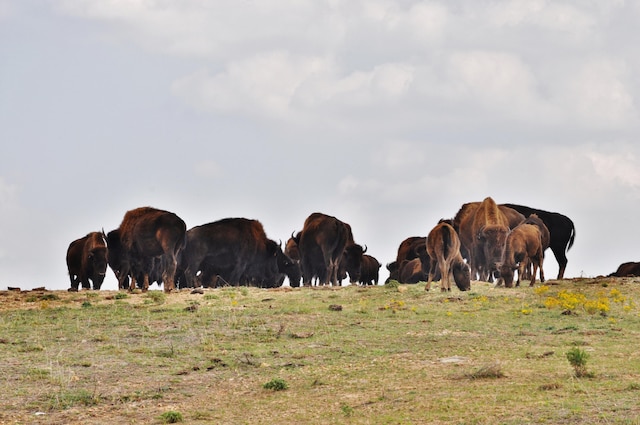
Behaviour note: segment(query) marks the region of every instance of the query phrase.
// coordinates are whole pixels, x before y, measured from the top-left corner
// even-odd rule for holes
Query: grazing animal
[[[292,235],[289,239],[285,245],[284,254],[291,259],[292,263],[289,267],[289,272],[287,273],[291,287],[299,287],[302,277],[300,262],[300,255],[298,247],[298,243],[300,235],[300,232],[298,232],[297,236]]]
[[[126,212],[124,217],[118,229],[120,241],[123,252],[123,257],[128,265],[131,278],[130,291],[136,288],[136,283],[140,276],[143,276],[142,290],[145,291],[149,289],[150,276],[153,272],[155,260],[160,262],[161,279],[166,293],[175,289],[175,277],[177,266],[177,261],[180,251],[184,249],[186,241],[186,223],[174,213],[150,207],[142,207]]]
[[[181,261],[187,287],[197,287],[202,284],[210,285],[216,276],[220,276],[225,281],[232,285],[248,284],[263,287],[276,287],[280,280],[280,275],[291,261],[282,251],[279,244],[267,237],[263,227],[259,221],[245,218],[227,218],[214,222],[193,227],[187,233],[187,242]]]
[[[427,237],[427,252],[430,258],[430,268],[427,285],[425,286],[425,290],[430,290],[431,284],[435,276],[436,269],[440,271],[441,279],[441,291],[451,291],[450,279],[452,275],[459,290],[466,291],[470,289],[470,270],[468,265],[464,261],[460,253],[460,241],[456,231],[450,224],[440,221],[429,233]]]
[[[620,265],[615,272],[610,274],[609,277],[635,277],[640,276],[640,262],[625,262]]]
[[[423,282],[428,280],[428,270],[426,273],[424,265],[420,258],[415,258],[411,260],[404,260],[399,268],[398,281],[399,283],[408,284],[415,284],[419,282]]]
[[[379,270],[381,266],[377,259],[367,254],[363,254],[362,259],[361,272],[359,282],[364,285],[377,285],[379,280]]]
[[[401,283],[410,283],[408,282],[403,282],[401,278],[401,269],[404,263],[411,260],[422,257],[426,255],[426,237],[416,236],[405,238],[399,245],[395,261],[388,263],[386,267],[390,274],[385,282],[389,282],[391,280],[396,280]],[[425,275],[421,281],[426,280],[427,276]],[[405,273],[405,277],[410,274]]]
[[[550,234],[550,241],[549,246],[553,253],[559,265],[558,275],[557,279],[563,279],[566,268],[568,262],[566,254],[573,245],[576,232],[574,224],[570,218],[559,213],[546,211],[516,204],[503,204],[518,211],[527,217],[535,213],[545,224]]]
[[[70,243],[67,251],[66,260],[71,285],[68,291],[78,291],[80,284],[85,289],[90,289],[92,282],[94,290],[99,290],[104,280],[106,272],[108,257],[108,249],[103,232],[92,232],[81,238],[77,239]]]
[[[537,225],[523,223],[515,228],[508,234],[499,267],[500,275],[503,280],[506,287],[513,287],[513,270],[518,269],[518,278],[515,286],[520,286],[520,281],[529,262],[533,264],[533,271],[530,282],[530,286],[534,286],[538,267],[540,270],[540,281],[544,283],[543,261],[544,259],[541,238],[541,232]]]
[[[349,275],[351,283],[355,283],[359,280],[362,260],[362,256],[365,252],[361,245],[355,243],[350,225],[341,221],[335,217],[316,212],[307,217],[300,235],[298,247],[300,253],[303,284],[309,287],[313,278],[317,277],[321,285],[331,284],[335,286],[339,285],[339,274],[341,263]]]

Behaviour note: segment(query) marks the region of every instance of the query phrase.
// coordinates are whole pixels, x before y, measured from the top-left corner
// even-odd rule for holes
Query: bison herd
[[[293,233],[282,250],[282,243],[269,239],[260,221],[243,218],[227,218],[187,229],[185,222],[174,213],[149,207],[140,207],[126,212],[119,227],[109,232],[92,232],[69,245],[66,257],[72,292],[80,288],[100,290],[108,264],[118,280],[119,289],[147,289],[153,281],[163,285],[166,293],[178,288],[216,287],[222,285],[249,285],[268,288],[281,286],[287,276],[291,286],[338,285],[347,277],[352,284],[377,285],[381,263],[366,253],[367,248],[355,242],[351,226],[335,217],[316,212],[307,217],[301,231]],[[550,247],[559,264],[558,279],[562,279],[567,263],[566,252],[574,243],[575,229],[572,221],[564,215],[513,204],[497,204],[489,197],[482,201],[464,204],[452,219],[440,220],[425,237],[417,236],[407,238],[399,244],[396,260],[388,264],[389,278],[402,283],[427,282],[427,291],[433,281],[440,281],[441,291],[451,291],[451,278],[461,292],[470,289],[471,280],[495,281],[499,285],[512,286],[517,271],[516,287],[526,278],[533,286],[537,273],[544,282],[543,262],[545,250]]]

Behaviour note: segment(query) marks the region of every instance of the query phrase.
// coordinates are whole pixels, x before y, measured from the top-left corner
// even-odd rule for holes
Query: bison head
[[[460,291],[468,291],[471,287],[470,283],[471,279],[470,267],[466,263],[462,262],[458,262],[453,264],[452,271],[454,279],[456,285]]]
[[[89,252],[89,260],[91,263],[93,272],[91,278],[93,285],[93,290],[99,290],[105,278],[108,260],[108,252],[106,246],[104,247],[99,247],[95,248]]]

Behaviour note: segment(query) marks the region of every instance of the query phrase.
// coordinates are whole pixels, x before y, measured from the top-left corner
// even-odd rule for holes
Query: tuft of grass
[[[493,379],[502,378],[506,376],[503,371],[501,365],[497,362],[493,362],[495,363],[487,364],[482,366],[478,369],[473,372],[464,375],[466,378],[474,380],[479,379]]]
[[[167,424],[174,423],[183,422],[184,419],[181,413],[174,411],[168,411],[160,415],[160,419],[163,423]]]
[[[284,380],[280,378],[275,378],[263,384],[263,388],[266,389],[276,391],[282,391],[288,389],[288,385],[285,380]]]
[[[47,406],[49,410],[65,410],[75,406],[94,406],[100,403],[100,397],[95,394],[84,389],[66,389],[49,396]]]
[[[587,371],[586,364],[589,357],[589,354],[585,351],[575,346],[569,350],[566,354],[567,359],[572,367],[573,367],[575,376],[579,378],[584,377],[588,377],[592,375]]]
[[[147,299],[155,304],[156,304],[160,305],[165,303],[166,302],[167,294],[161,291],[148,291],[146,295]]]

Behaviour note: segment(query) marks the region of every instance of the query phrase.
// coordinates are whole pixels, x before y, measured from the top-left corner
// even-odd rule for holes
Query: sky
[[[576,236],[564,277],[588,277],[610,274],[624,261],[639,261],[640,136],[640,54],[637,47],[640,2],[620,0],[503,0],[391,1],[381,0],[0,0],[0,287],[64,289],[70,287],[65,260],[68,243],[93,231],[117,229],[126,210],[147,205],[177,213],[190,227],[233,216],[259,219],[270,239],[285,241],[313,211],[324,212],[351,224],[355,240],[384,265],[394,260],[399,243],[408,236],[426,236],[441,218],[452,218],[464,203],[491,197],[498,203],[517,203],[566,215],[575,222]],[[559,266],[548,250],[544,266],[547,277],[555,277]],[[102,289],[118,289],[110,269]],[[383,265],[381,281],[389,275]]]

